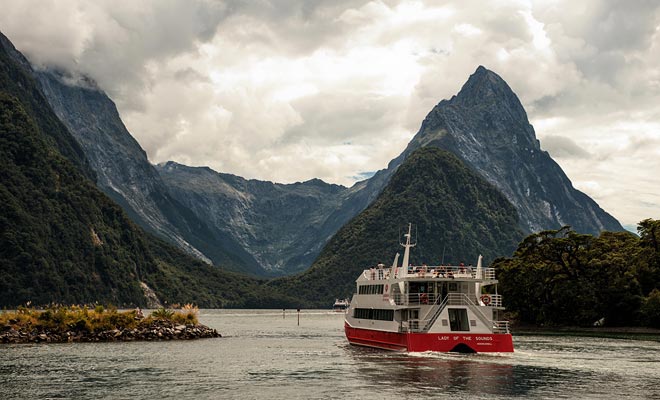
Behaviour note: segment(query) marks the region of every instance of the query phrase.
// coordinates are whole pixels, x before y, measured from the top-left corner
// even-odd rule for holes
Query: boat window
[[[449,317],[450,331],[469,331],[469,323],[466,309],[452,309],[448,309]]]
[[[375,320],[392,321],[394,320],[394,310],[378,309],[355,308],[354,311],[354,318]]]
[[[378,284],[376,285],[363,285],[359,286],[358,291],[359,294],[383,294],[383,284]]]

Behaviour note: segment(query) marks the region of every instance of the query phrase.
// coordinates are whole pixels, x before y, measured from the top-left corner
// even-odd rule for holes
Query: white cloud
[[[626,225],[660,214],[660,183],[652,171],[660,171],[660,68],[660,16],[655,1],[622,2],[550,0],[505,2],[493,1],[411,1],[397,0],[331,1],[160,1],[4,0],[0,28],[34,63],[59,66],[92,76],[115,101],[128,128],[146,150],[152,162],[173,160],[190,165],[207,165],[217,170],[254,178],[288,182],[317,178],[349,185],[365,173],[385,167],[406,145],[427,113],[438,101],[453,96],[479,64],[500,74],[520,97],[543,145],[560,164],[575,184]]]

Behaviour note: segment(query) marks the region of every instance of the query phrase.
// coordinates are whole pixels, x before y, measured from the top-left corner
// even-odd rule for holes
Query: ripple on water
[[[396,353],[350,346],[343,337],[343,318],[341,314],[301,312],[299,326],[296,314],[266,311],[201,310],[200,320],[223,334],[223,338],[185,342],[80,344],[4,346],[0,350],[0,399],[65,398],[69,399],[178,398],[213,399],[222,398],[317,399],[450,398],[454,399],[473,398],[503,399],[516,398],[660,398],[660,343],[639,341],[566,337],[514,336],[516,352],[509,354]]]

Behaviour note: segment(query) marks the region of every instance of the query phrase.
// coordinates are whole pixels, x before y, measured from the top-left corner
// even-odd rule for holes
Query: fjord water
[[[292,399],[472,398],[504,399],[509,398],[660,398],[660,342],[576,337],[514,336],[515,353],[494,355],[482,354],[470,355],[429,353],[411,354],[387,352],[349,346],[343,335],[343,314],[313,310],[300,311],[300,326],[295,311],[288,310],[285,319],[279,310],[202,310],[199,320],[223,333],[223,338],[192,341],[7,345],[0,345],[0,399],[38,399],[55,398],[78,399],[239,399]]]

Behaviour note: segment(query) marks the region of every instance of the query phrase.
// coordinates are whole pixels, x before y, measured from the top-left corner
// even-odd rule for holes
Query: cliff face
[[[255,180],[248,180],[234,175],[217,173],[208,168],[195,168],[169,162],[157,166],[158,170],[174,197],[201,219],[235,238],[242,247],[249,250],[261,266],[273,275],[287,274],[303,270],[309,266],[333,231],[328,232],[323,229],[333,211],[341,205],[346,188],[316,180],[291,184],[279,184]]]
[[[177,245],[196,257],[231,269],[261,275],[265,273],[256,260],[229,236],[209,225],[172,197],[155,168],[149,162],[145,152],[127,130],[121,120],[114,103],[90,80],[70,82],[71,78],[56,71],[35,71],[35,75],[49,103],[57,115],[69,129],[83,149],[98,177],[97,182],[99,188],[121,205],[138,224]]]

